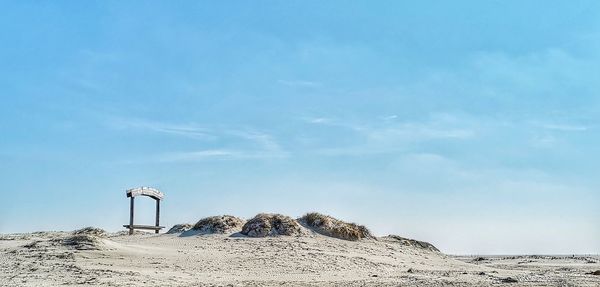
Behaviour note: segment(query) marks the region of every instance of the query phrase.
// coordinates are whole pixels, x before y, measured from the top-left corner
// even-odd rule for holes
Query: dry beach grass
[[[190,230],[194,227],[193,226],[192,224],[182,223],[184,224],[177,224],[170,228],[166,233],[169,234],[175,234],[185,232]]]
[[[366,238],[373,238],[369,230],[364,226],[353,223],[348,223],[332,217],[311,211],[298,220],[315,231],[324,235],[346,240],[358,240]]]
[[[192,228],[201,232],[212,233],[218,233],[223,234],[233,232],[231,231],[237,232],[241,229],[245,222],[245,220],[239,218],[234,216],[228,215],[223,215],[219,216],[213,216],[201,219]]]
[[[297,236],[303,234],[301,227],[296,220],[292,219],[291,217],[279,214],[273,214],[261,213],[246,222],[243,227],[241,233],[250,237],[260,237],[284,235],[289,236],[295,235]]]
[[[62,245],[74,248],[80,250],[100,250],[104,247],[103,238],[107,237],[108,233],[104,230],[99,228],[90,227],[86,227],[75,231],[70,235],[63,239],[59,239],[55,240],[61,243]]]

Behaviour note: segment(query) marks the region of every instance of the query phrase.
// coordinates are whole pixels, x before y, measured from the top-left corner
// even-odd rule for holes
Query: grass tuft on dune
[[[353,223],[348,223],[330,216],[314,212],[311,212],[298,219],[299,221],[305,224],[314,231],[324,235],[336,238],[353,241],[368,238],[374,238],[368,229],[364,226]]]
[[[75,234],[77,235],[72,235],[65,238],[60,242],[64,246],[71,247],[78,250],[101,250],[105,247],[101,237],[93,235],[87,234]]]
[[[172,234],[185,232],[193,228],[193,225],[186,223],[182,223],[184,224],[177,224],[170,228],[166,233],[167,234]]]
[[[219,216],[213,216],[201,219],[194,225],[192,229],[199,231],[203,233],[216,233],[221,234],[240,231],[245,222],[244,220],[234,216],[228,215],[223,215]]]
[[[105,237],[109,234],[106,231],[100,228],[92,227],[87,227],[73,231],[72,235],[89,235],[99,237]]]
[[[389,236],[383,238],[388,238],[399,242],[403,245],[431,251],[436,252],[440,252],[435,246],[430,243],[407,238],[401,237],[397,235],[387,235]],[[484,259],[481,257],[477,257],[482,259]]]
[[[61,239],[60,238],[54,239],[52,241],[68,247],[74,248],[80,250],[101,250],[104,248],[104,244],[103,240],[109,235],[104,229],[93,227],[86,227],[74,231],[69,235]]]
[[[302,235],[302,227],[291,217],[279,214],[273,214],[261,213],[248,221],[243,227],[241,233],[250,237],[262,237],[283,235],[290,236]]]

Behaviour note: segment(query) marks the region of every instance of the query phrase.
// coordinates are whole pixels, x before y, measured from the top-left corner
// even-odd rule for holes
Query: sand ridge
[[[367,239],[359,241],[342,240],[313,233],[302,236],[286,236],[254,238],[218,234],[182,237],[175,234],[110,235],[101,239],[101,248],[81,250],[59,243],[73,234],[61,232],[49,232],[33,234],[4,235],[0,241],[0,286],[7,286],[191,286],[403,286],[446,286],[451,283],[457,286],[506,286],[503,280],[513,277],[522,286],[600,286],[600,277],[586,274],[600,268],[600,261],[593,257],[585,257],[587,261],[566,261],[554,260],[555,265],[548,267],[544,258],[529,258],[527,265],[519,264],[524,258],[493,259],[478,261],[473,258],[457,258],[422,248],[405,245],[392,238]]]

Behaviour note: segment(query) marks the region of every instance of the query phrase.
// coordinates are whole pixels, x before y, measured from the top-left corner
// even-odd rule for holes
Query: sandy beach
[[[0,286],[226,286],[600,286],[600,276],[590,274],[600,268],[600,258],[596,256],[498,256],[481,257],[446,255],[421,242],[407,240],[396,236],[376,237],[352,241],[326,236],[302,226],[301,234],[292,236],[280,235],[254,238],[235,232],[220,234],[184,231],[158,235],[138,232],[130,236],[125,232],[107,233],[93,228],[77,232],[41,232],[21,234],[0,235]]]
[[[27,1],[0,1],[0,287],[110,286],[114,287],[321,286],[352,287],[449,286],[600,287],[600,0],[557,1],[488,0],[484,1]]]

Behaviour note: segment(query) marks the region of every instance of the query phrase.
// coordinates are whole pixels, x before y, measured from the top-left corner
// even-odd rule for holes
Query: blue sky
[[[68,229],[92,225],[115,231],[128,220],[128,204],[123,190],[141,185],[158,187],[166,194],[162,221],[167,226],[225,212],[246,218],[260,212],[276,212],[296,216],[315,210],[369,226],[378,235],[395,234],[427,240],[449,253],[600,253],[600,132],[600,4],[596,1],[568,1],[561,4],[544,1],[350,1],[177,2],[73,1],[4,1],[0,9],[0,191],[4,199],[0,213],[0,233]],[[152,223],[152,202],[140,200],[139,222]]]

